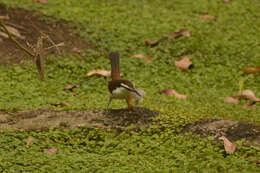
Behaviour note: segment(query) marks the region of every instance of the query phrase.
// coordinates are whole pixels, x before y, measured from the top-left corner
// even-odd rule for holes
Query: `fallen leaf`
[[[183,70],[187,70],[191,68],[192,66],[192,62],[190,61],[188,56],[183,57],[181,60],[175,62],[176,67]]]
[[[145,44],[148,46],[153,47],[159,44],[159,41],[155,41],[145,40]]]
[[[66,102],[61,102],[59,103],[51,103],[51,105],[56,106],[61,106],[66,107],[64,106],[70,107],[72,105]]]
[[[62,102],[61,101],[60,106],[66,107],[70,107],[72,105],[66,102]]]
[[[199,16],[203,19],[215,20],[216,18],[216,16],[213,16],[208,14],[204,14],[204,15]]]
[[[0,31],[0,36],[6,38],[8,38],[8,34],[4,33],[5,32]]]
[[[77,53],[81,53],[81,50],[79,48],[75,47],[72,49],[72,51]]]
[[[71,93],[71,96],[76,96],[76,94],[75,93]]]
[[[49,2],[46,0],[33,0],[36,2],[46,4]]]
[[[225,136],[221,136],[220,138],[219,136],[219,140],[223,140],[224,141],[224,145],[225,151],[229,153],[233,153],[236,149],[237,148],[237,144],[235,142],[233,143],[228,140]]]
[[[257,67],[248,67],[245,69],[244,70],[244,74],[254,74],[259,73],[260,75],[260,66],[255,66]]]
[[[186,99],[187,96],[182,94],[177,93],[176,91],[170,88],[163,90],[158,93],[163,94],[165,94],[169,96],[175,96],[177,98],[182,99]]]
[[[9,20],[10,19],[8,15],[4,15],[6,16],[0,16],[0,20]]]
[[[173,38],[177,38],[183,36],[190,37],[190,32],[186,29],[182,29],[178,31],[168,35],[168,38],[172,39]]]
[[[93,70],[87,73],[87,75],[88,77],[96,75],[95,76],[107,77],[110,77],[111,76],[111,72],[106,70],[98,69],[94,70]]]
[[[224,0],[222,1],[226,3],[231,2],[231,0]]]
[[[239,102],[239,100],[232,97],[227,97],[223,100],[225,101],[223,102],[232,103],[238,104]]]
[[[76,84],[72,85],[67,85],[65,88],[65,89],[70,90],[74,89],[75,88],[79,88],[81,86],[79,84]]]
[[[51,154],[58,154],[59,152],[59,150],[55,148],[50,148],[52,149],[44,149],[44,153]]]
[[[132,56],[138,59],[144,59],[144,61],[149,63],[152,62],[151,56],[150,56],[143,54],[136,54]]]
[[[252,91],[248,89],[247,90],[243,90],[237,93],[237,95],[233,96],[234,98],[245,99],[250,100],[256,102],[260,102],[260,99],[256,97]]]
[[[10,26],[6,26],[7,30],[13,35],[16,37],[24,40],[25,38],[25,36],[22,36],[19,31],[15,28]]]
[[[29,137],[26,142],[26,147],[28,148],[32,142],[33,140],[33,138],[31,137]]]
[[[244,105],[243,104],[242,108],[249,109],[256,109],[256,106],[254,105],[246,105],[248,104]]]
[[[153,62],[152,61],[152,59],[151,58],[147,58],[143,60],[146,62],[149,63]]]

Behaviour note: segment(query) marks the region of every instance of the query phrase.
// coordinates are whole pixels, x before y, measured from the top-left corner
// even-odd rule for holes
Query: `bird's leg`
[[[132,108],[130,102],[131,100],[128,98],[126,98],[126,101],[128,106],[128,110],[132,110],[130,109]]]
[[[107,106],[106,111],[108,111],[108,108],[112,100],[111,96],[110,95],[109,100]]]

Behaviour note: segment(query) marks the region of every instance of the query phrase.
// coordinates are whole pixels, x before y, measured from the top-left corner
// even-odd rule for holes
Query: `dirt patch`
[[[197,122],[193,124],[188,124],[184,129],[182,133],[190,132],[201,135],[203,137],[212,136],[217,139],[219,138],[217,137],[223,136],[227,137],[232,142],[244,139],[249,143],[247,144],[253,145],[257,144],[260,145],[260,126],[247,123],[243,122],[229,120],[221,119],[207,119],[209,120],[204,120]]]
[[[20,129],[31,130],[38,129],[42,130],[47,129],[50,127],[65,127],[69,128],[85,126],[91,126],[101,128],[105,128],[124,129],[132,124],[134,129],[138,129],[142,127],[147,128],[152,122],[152,118],[158,115],[158,113],[145,108],[137,107],[130,111],[126,109],[111,110],[107,111],[102,110],[80,111],[57,111],[45,109],[38,109],[18,112],[11,114],[0,112],[0,129]]]
[[[33,45],[36,44],[38,37],[43,33],[47,35],[57,44],[63,42],[66,46],[60,47],[61,53],[80,53],[88,49],[92,48],[93,50],[94,46],[88,43],[87,40],[80,37],[72,33],[72,30],[76,28],[76,26],[69,25],[66,21],[58,21],[44,15],[44,19],[49,18],[49,20],[42,20],[43,16],[39,13],[22,9],[7,9],[0,4],[0,16],[6,26],[13,28],[22,36],[20,37],[15,37],[22,45],[26,47],[26,41]],[[3,35],[0,28],[0,64],[4,65],[14,63],[22,63],[23,61],[28,55],[16,47],[16,45]],[[46,45],[45,47],[50,46]]]

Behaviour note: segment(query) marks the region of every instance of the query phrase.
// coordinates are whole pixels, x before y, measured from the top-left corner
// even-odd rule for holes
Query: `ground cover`
[[[236,104],[224,102],[224,98],[236,95],[239,90],[250,89],[260,98],[260,79],[258,74],[243,75],[243,70],[250,66],[260,66],[259,49],[259,12],[260,4],[257,0],[247,1],[238,0],[226,3],[222,0],[214,1],[201,0],[197,1],[145,1],[67,1],[63,0],[51,1],[45,4],[22,0],[16,1],[1,0],[0,3],[7,7],[14,8],[18,7],[37,11],[37,15],[23,10],[1,9],[0,16],[8,14],[10,19],[5,19],[6,24],[12,23],[29,42],[35,42],[39,33],[30,28],[34,24],[43,31],[48,33],[55,42],[69,43],[67,47],[62,48],[63,55],[49,54],[46,58],[45,81],[38,81],[37,70],[29,58],[4,38],[0,43],[1,49],[0,84],[0,94],[1,124],[12,126],[16,121],[20,129],[22,116],[38,114],[41,119],[46,112],[58,117],[64,114],[66,118],[71,114],[72,118],[96,114],[104,120],[96,119],[86,127],[68,128],[69,119],[48,130],[44,129],[31,131],[1,130],[0,170],[7,172],[31,172],[88,172],[193,172],[259,172],[259,147],[247,143],[247,136],[237,137],[241,131],[237,131],[236,136],[227,132],[228,127],[202,134],[205,129],[198,132],[197,125],[205,126],[205,119],[227,120],[232,125],[238,121],[249,124],[245,130],[258,137],[260,119],[259,103],[255,103],[253,109],[242,107],[248,102],[243,100]],[[143,88],[146,92],[146,96],[134,113],[127,115],[126,110],[111,110],[107,117],[104,111],[108,100],[107,82],[111,79],[104,77],[90,77],[86,74],[95,69],[110,69],[107,52],[118,51],[121,55],[121,70],[123,77],[134,82],[138,88]],[[237,150],[230,154],[225,152],[222,142],[213,138],[222,133],[229,134],[232,141],[239,140]],[[187,55],[193,64],[190,70],[179,70],[174,63]],[[185,100],[159,93],[161,90],[171,88],[186,96]],[[110,108],[119,109],[125,106],[125,102],[113,101]],[[168,36],[185,28],[186,34],[172,38]],[[195,126],[189,130],[205,137],[203,138],[191,133],[182,134],[191,124]],[[105,130],[95,124],[114,124]],[[119,131],[115,126],[125,127],[125,123],[134,125]],[[146,123],[142,126],[134,127],[135,122]],[[66,89],[68,85],[79,85],[71,89]],[[159,41],[157,44],[151,47],[151,41]],[[21,23],[32,19],[31,23]],[[64,27],[68,21],[70,27]],[[250,131],[255,128],[257,133]],[[156,117],[152,122],[150,117]],[[50,148],[57,149],[48,152]],[[51,17],[41,16],[40,13]],[[110,119],[115,113],[119,114]],[[122,114],[123,119],[117,118]],[[28,139],[32,139],[27,146]],[[149,61],[144,60],[147,56]]]

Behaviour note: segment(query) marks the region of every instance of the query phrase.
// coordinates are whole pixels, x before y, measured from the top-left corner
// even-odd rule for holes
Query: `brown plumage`
[[[120,66],[119,53],[115,52],[113,52],[109,54],[111,65],[111,74],[112,80],[120,80]]]

